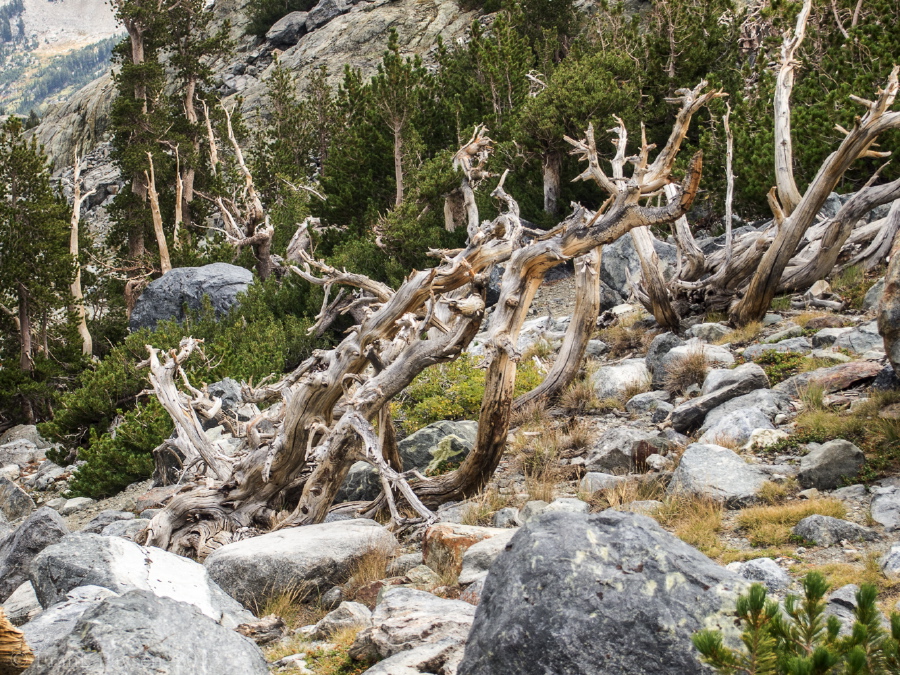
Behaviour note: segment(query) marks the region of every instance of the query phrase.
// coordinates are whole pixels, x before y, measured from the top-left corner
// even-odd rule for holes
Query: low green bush
[[[456,361],[431,367],[420,373],[392,405],[392,413],[407,435],[436,421],[449,420],[478,419],[484,393],[486,371],[475,366],[481,360],[464,352]],[[519,364],[514,393],[514,397],[529,391],[542,382],[543,376],[532,362],[527,361]]]
[[[855,621],[848,635],[839,636],[841,625],[835,616],[826,616],[825,595],[829,588],[824,576],[817,572],[810,572],[803,580],[804,597],[788,595],[782,609],[777,602],[767,599],[766,587],[755,583],[747,593],[738,599],[736,613],[743,627],[742,637],[743,649],[737,650],[725,646],[721,632],[705,629],[693,635],[693,642],[704,661],[722,675],[882,675],[900,673],[900,614],[891,613],[890,630],[885,630],[876,603],[877,590],[873,584],[862,584],[856,595]]]

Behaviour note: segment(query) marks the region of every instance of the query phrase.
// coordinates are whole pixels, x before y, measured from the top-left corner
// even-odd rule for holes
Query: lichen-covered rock
[[[842,439],[835,439],[821,445],[814,449],[802,458],[800,463],[799,482],[803,488],[815,488],[821,490],[830,490],[838,487],[843,484],[844,479],[854,479],[865,464],[865,454],[854,444]]]
[[[106,598],[79,616],[69,633],[61,636],[59,641],[38,656],[29,670],[29,675],[142,675],[149,673],[170,673],[174,675],[222,675],[226,673],[240,673],[244,675],[267,675],[269,671],[262,653],[253,641],[217,623],[189,604],[141,590],[133,590],[119,597]]]
[[[701,628],[723,628],[730,641],[735,635],[733,611],[737,595],[749,584],[667,532],[649,518],[610,510],[597,514],[546,513],[523,527],[495,562],[486,580],[458,675],[496,675],[500,673],[565,673],[569,675],[593,675],[601,673],[641,673],[645,675],[679,675],[703,671],[690,636]]]
[[[185,307],[191,311],[200,311],[204,297],[208,297],[216,316],[225,315],[237,301],[237,295],[245,292],[253,282],[253,274],[245,268],[225,263],[214,263],[200,267],[182,267],[173,269],[149,284],[136,303],[129,320],[129,328],[133,331],[143,328],[155,328],[158,322],[173,319],[180,322],[185,318]]]
[[[824,515],[812,515],[801,520],[792,530],[793,534],[821,546],[831,546],[845,540],[850,541],[871,541],[878,538],[878,534],[869,529],[848,521]]]
[[[786,571],[782,568],[771,558],[759,558],[740,563],[735,563],[737,574],[751,582],[758,582],[764,584],[770,592],[779,592],[787,588],[791,583],[791,578]]]
[[[884,351],[884,345],[883,338],[879,335],[877,325],[875,321],[871,321],[841,335],[835,341],[833,346],[837,349],[844,349],[857,354],[864,354],[872,350]]]
[[[586,470],[590,472],[600,472],[612,474],[627,473],[634,470],[651,454],[666,454],[672,444],[657,432],[650,432],[628,427],[615,427],[602,433],[590,447],[587,453],[584,464]]]
[[[7,478],[0,478],[0,510],[8,520],[13,521],[28,515],[35,509],[35,503],[31,497],[15,483]]]
[[[752,501],[766,479],[765,474],[757,468],[746,463],[743,459],[730,449],[715,445],[694,443],[686,449],[668,487],[668,494],[694,494],[725,502],[730,505],[741,505]]]
[[[232,597],[249,607],[262,607],[268,598],[302,587],[324,591],[347,580],[355,563],[366,554],[380,550],[391,552],[398,544],[389,531],[374,521],[365,519],[353,519],[279,530],[223,546],[212,553],[203,563],[211,578]]]
[[[807,337],[795,337],[771,344],[755,344],[746,348],[743,354],[745,358],[751,359],[755,359],[767,352],[790,353],[797,353],[802,354],[810,352],[813,346]]]
[[[879,375],[882,368],[881,364],[875,361],[852,361],[795,375],[775,385],[773,389],[798,398],[812,383],[821,387],[825,393],[831,393],[869,382]]]
[[[454,568],[457,573],[461,570],[464,553],[473,545],[484,540],[499,536],[508,538],[509,530],[505,529],[482,527],[452,523],[439,523],[428,528],[425,533],[422,541],[423,561],[434,569],[445,569]]]

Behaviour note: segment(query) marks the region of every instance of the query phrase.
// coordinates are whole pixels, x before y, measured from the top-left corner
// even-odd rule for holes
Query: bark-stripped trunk
[[[155,183],[154,165],[151,153],[148,152],[147,155],[150,167],[150,171],[147,177],[148,193],[156,240],[159,251],[161,272],[164,274],[172,269],[168,248],[162,222],[162,218]]]
[[[640,162],[631,181],[613,183],[600,168],[591,132],[586,140],[569,141],[590,165],[588,175],[611,194],[607,209],[595,214],[580,208],[550,232],[534,232],[523,227],[515,201],[503,191],[503,179],[492,194],[507,206],[494,221],[477,225],[463,251],[443,252],[440,267],[412,273],[396,292],[363,276],[337,271],[303,253],[304,267],[293,271],[326,287],[334,283],[352,285],[368,296],[368,312],[335,349],[318,352],[278,383],[245,390],[245,399],[256,402],[282,400],[283,406],[270,406],[246,426],[246,446],[231,460],[213,456],[198,434],[183,427],[194,422],[187,409],[208,410],[217,404],[189,386],[189,394],[176,389],[178,368],[193,344],[186,339],[179,354],[167,356],[164,363],[154,349],[150,364],[155,389],[178,422],[177,442],[191,443],[201,459],[184,480],[194,480],[197,486],[178,495],[152,521],[146,535],[147,543],[202,558],[217,546],[267,529],[322,522],[352,462],[363,459],[382,472],[383,494],[395,522],[405,522],[396,505],[396,493],[426,521],[434,517],[427,507],[476,493],[490,479],[505,448],[519,353],[515,349],[519,331],[545,271],[560,262],[585,256],[636,228],[667,224],[685,213],[697,194],[702,162],[699,153],[690,163],[679,198],[666,206],[652,207],[640,204],[670,180],[670,167],[684,134],[676,134],[654,163]],[[398,473],[372,426],[388,404],[426,367],[456,358],[478,331],[484,307],[483,290],[487,270],[501,261],[506,263],[499,300],[485,346],[486,384],[476,446],[456,471],[428,480]],[[471,185],[477,178],[479,152],[471,149],[485,138],[477,133],[456,158]],[[276,509],[286,493],[301,494],[292,512],[276,520]],[[276,432],[265,439],[252,432],[257,420],[265,418],[273,424]],[[686,97],[679,124],[686,125],[694,109],[696,90]],[[225,479],[214,478],[222,470],[221,461],[231,466]],[[437,312],[437,304],[445,305],[451,314]],[[207,466],[203,480],[193,474]],[[321,280],[313,276],[313,267],[322,273]]]
[[[900,377],[900,236],[896,236],[894,241],[889,264],[886,274],[884,291],[878,309],[877,321],[880,334],[883,338],[885,351],[896,374]]]
[[[29,373],[33,372],[34,367],[33,354],[33,333],[31,325],[29,294],[27,288],[22,282],[18,282],[17,286],[18,306],[18,322],[20,338],[20,369]]]
[[[561,178],[562,158],[561,153],[554,151],[550,151],[545,154],[543,161],[543,182],[544,210],[546,213],[555,215],[559,209],[559,199],[561,187]]]
[[[73,259],[75,267],[75,275],[70,290],[72,301],[72,307],[78,318],[78,332],[82,342],[82,355],[91,356],[92,352],[92,338],[87,326],[81,281],[81,272],[79,260],[79,229],[81,200],[80,165],[77,153],[75,155],[73,181],[73,211],[71,219],[70,244],[70,254]]]
[[[513,409],[518,409],[534,401],[545,399],[552,399],[563,393],[576,377],[582,365],[588,344],[600,313],[601,299],[599,270],[601,261],[601,247],[575,260],[575,303],[570,322],[567,328],[563,343],[549,372],[539,386],[515,399]]]
[[[403,128],[401,125],[397,125],[392,128],[394,141],[393,152],[396,189],[395,206],[399,206],[402,203],[404,194],[404,181],[402,161],[403,143],[402,136]]]

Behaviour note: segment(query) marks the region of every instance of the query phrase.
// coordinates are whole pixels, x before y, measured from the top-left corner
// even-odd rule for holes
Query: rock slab
[[[608,510],[598,514],[546,513],[524,526],[494,564],[487,578],[458,675],[496,675],[500,673],[564,673],[568,675],[594,675],[600,673],[640,673],[644,675],[679,675],[704,671],[689,637],[700,628],[721,628],[729,637],[735,633],[732,611],[737,596],[748,584],[670,534],[648,517]]]

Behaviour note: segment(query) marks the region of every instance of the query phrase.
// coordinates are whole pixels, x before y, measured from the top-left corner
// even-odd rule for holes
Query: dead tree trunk
[[[515,399],[513,406],[514,411],[530,403],[543,399],[552,399],[560,395],[572,382],[580,370],[592,332],[596,326],[601,304],[600,277],[601,247],[575,260],[575,303],[570,321],[563,342],[552,367],[540,385]]]
[[[515,345],[524,318],[545,271],[560,262],[584,256],[638,227],[667,224],[687,211],[698,190],[702,161],[699,154],[691,161],[679,200],[658,208],[641,204],[670,180],[671,161],[684,135],[675,134],[657,160],[648,166],[646,146],[632,178],[617,185],[600,169],[593,140],[570,141],[590,163],[589,176],[611,194],[609,209],[595,214],[581,208],[549,232],[530,232],[521,223],[516,202],[499,185],[493,194],[507,206],[498,218],[471,228],[469,242],[462,251],[444,252],[439,267],[412,273],[396,291],[362,277],[315,264],[297,272],[307,279],[313,266],[322,272],[321,284],[339,283],[353,285],[373,295],[366,315],[333,350],[319,351],[281,381],[245,391],[247,401],[283,401],[259,414],[277,429],[266,439],[244,430],[245,446],[231,458],[217,457],[187,425],[200,426],[185,407],[207,410],[217,405],[187,383],[179,366],[194,347],[189,338],[163,361],[151,348],[154,390],[177,421],[177,443],[193,444],[197,459],[194,487],[179,494],[152,521],[146,533],[147,543],[202,558],[217,546],[267,530],[323,521],[352,462],[362,459],[380,470],[385,496],[394,521],[404,523],[394,499],[397,492],[419,515],[419,521],[434,518],[429,509],[445,501],[475,494],[490,479],[505,448],[518,355]],[[488,269],[501,261],[507,264],[485,351],[486,383],[476,447],[457,470],[434,479],[398,473],[387,459],[373,427],[385,406],[428,366],[456,358],[478,331],[484,307],[482,295]],[[301,494],[291,513],[276,519],[276,508],[286,492]],[[463,152],[460,160],[471,172],[473,154]],[[437,319],[440,304],[449,309],[450,320]],[[176,390],[179,372],[191,396]]]
[[[78,332],[82,342],[82,355],[91,356],[92,352],[92,338],[88,329],[81,282],[81,270],[79,262],[79,230],[81,202],[93,193],[93,191],[81,196],[80,163],[76,151],[74,159],[73,182],[73,211],[71,219],[70,244],[70,253],[75,265],[75,275],[70,288],[70,292],[72,299],[72,307],[78,318]]]
[[[879,304],[877,317],[879,332],[883,339],[886,354],[895,372],[900,377],[900,235],[895,237],[884,282],[884,290]]]
[[[562,159],[561,153],[554,151],[548,151],[543,158],[543,178],[544,212],[554,215],[559,211],[559,199],[561,188],[561,181]]]
[[[150,203],[155,235],[159,251],[161,272],[164,274],[172,269],[168,248],[162,222],[162,218],[155,183],[154,165],[151,153],[147,153],[150,169],[149,176],[145,171],[145,177],[147,178],[148,194]]]

